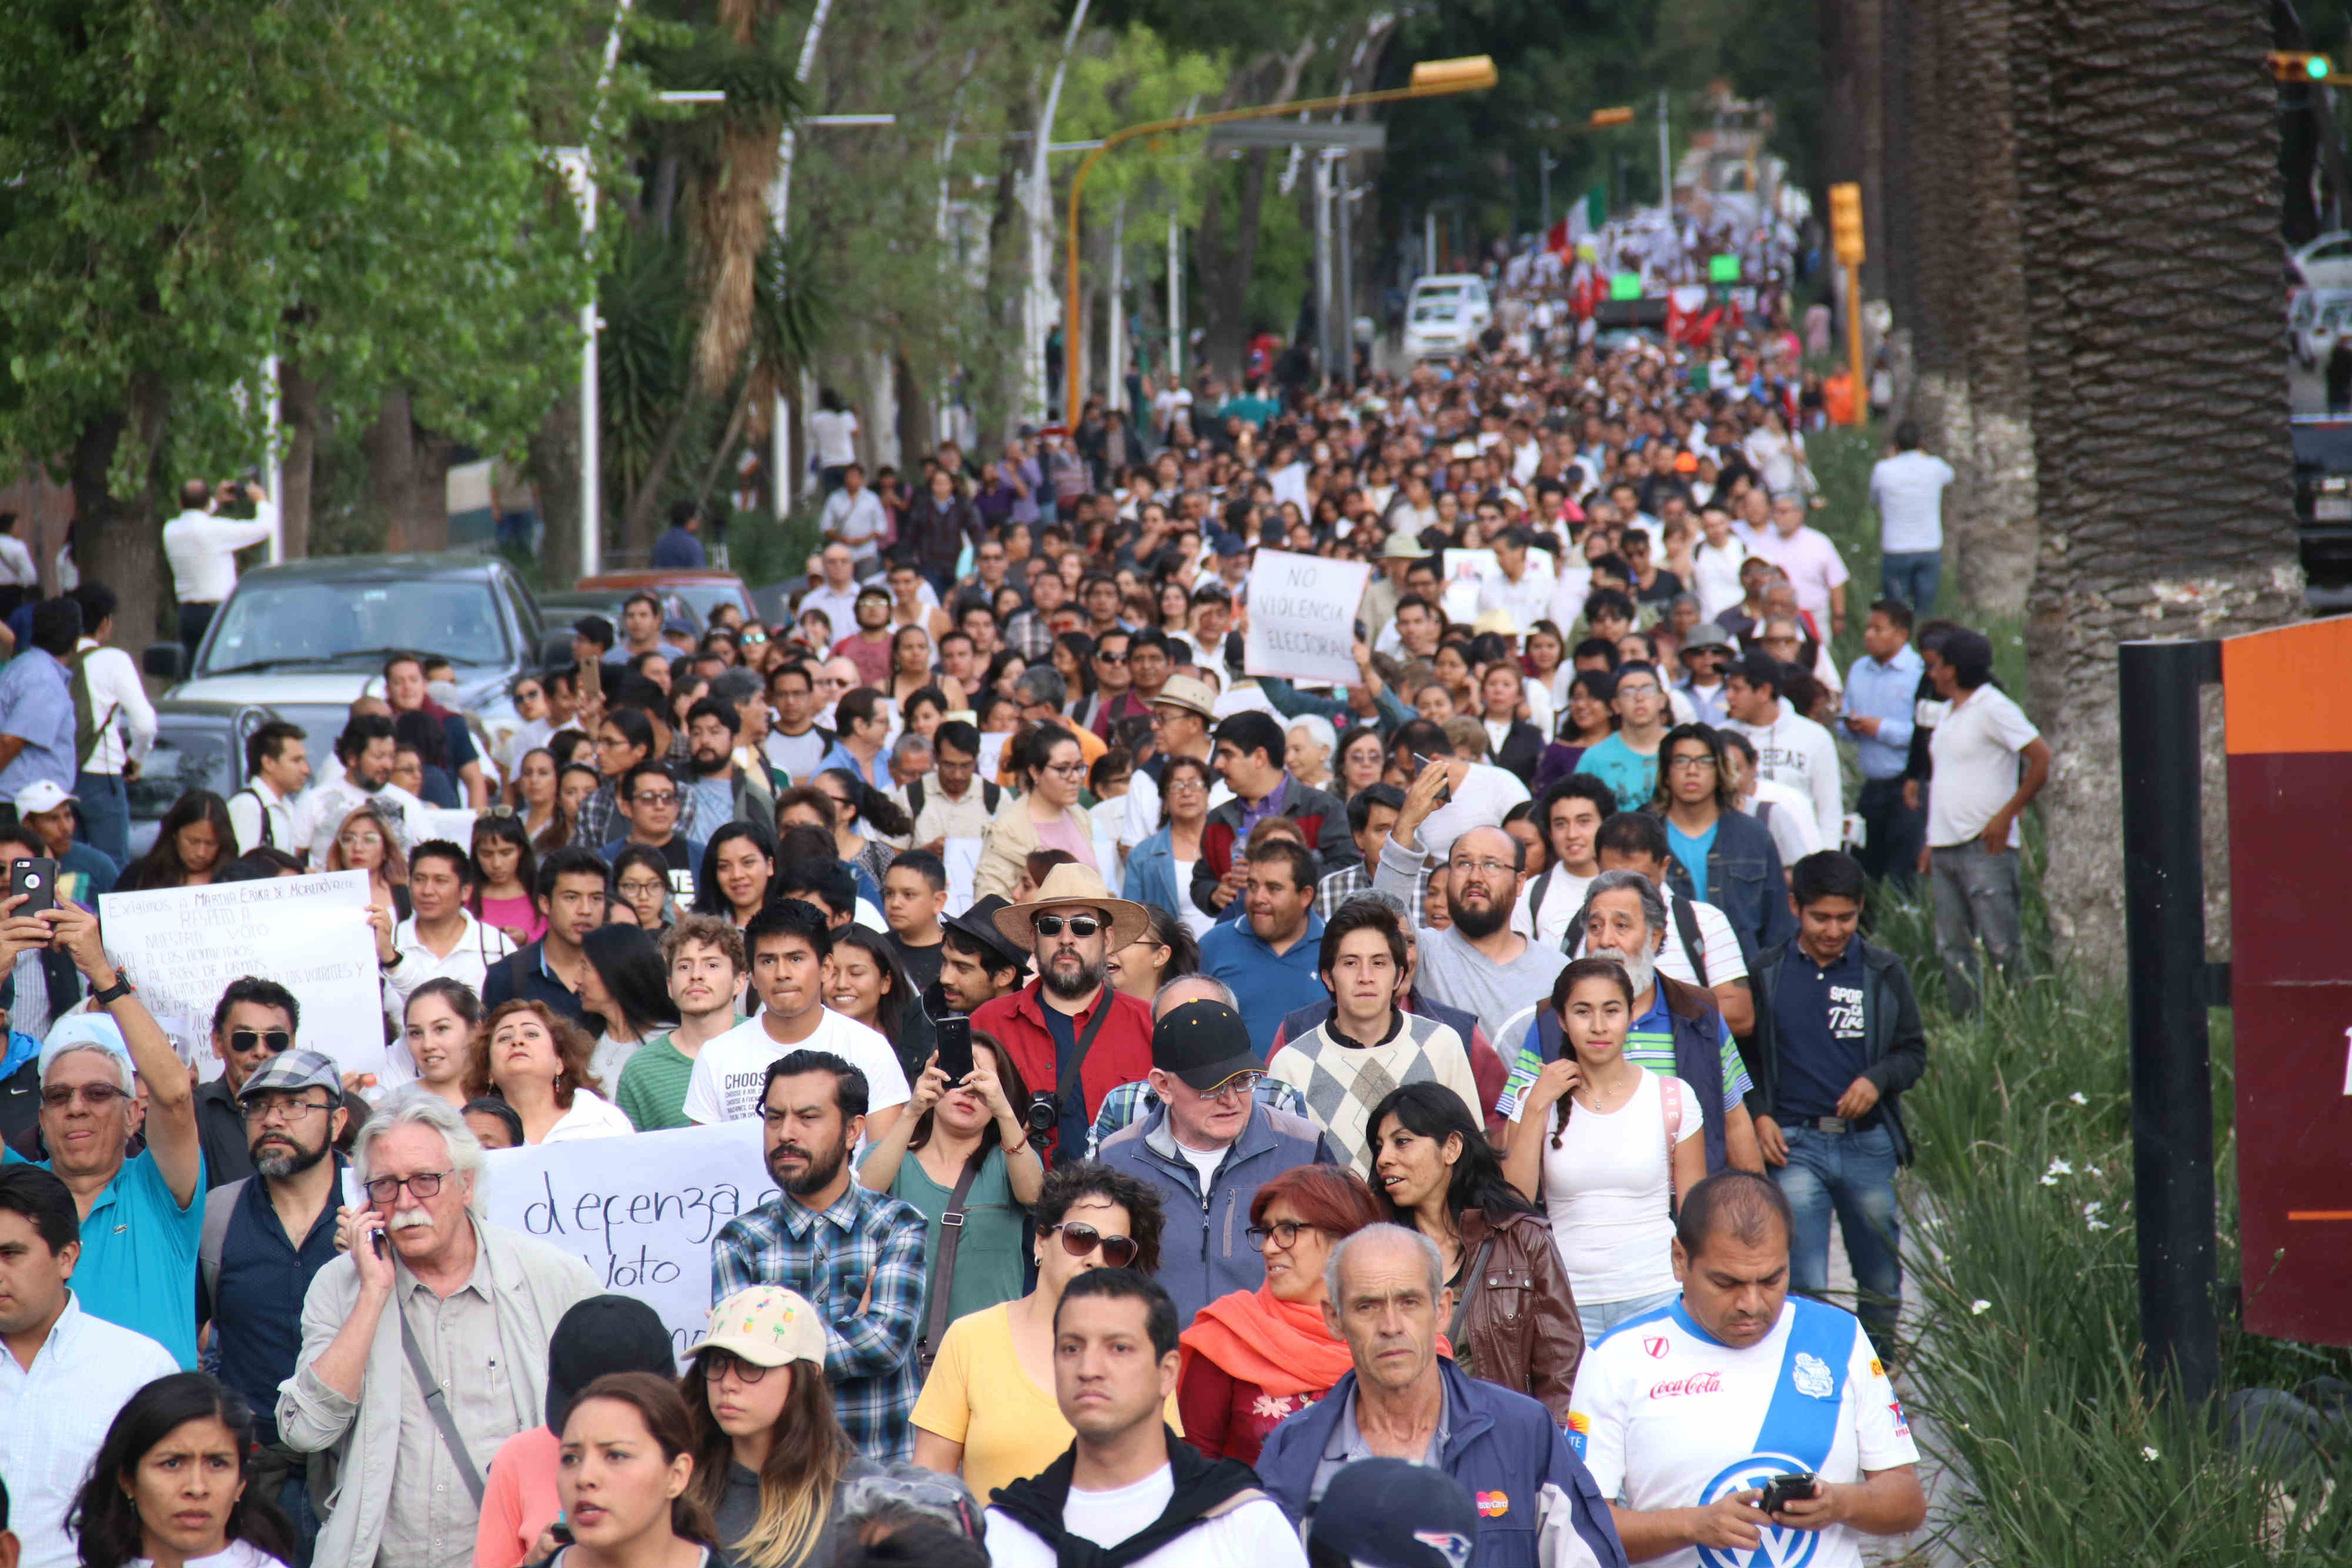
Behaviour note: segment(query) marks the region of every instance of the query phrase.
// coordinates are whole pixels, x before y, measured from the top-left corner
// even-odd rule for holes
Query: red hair
[[[1250,1207],[1251,1224],[1262,1227],[1270,1206],[1278,1201],[1286,1203],[1302,1222],[1318,1227],[1336,1240],[1386,1218],[1368,1184],[1349,1169],[1338,1166],[1313,1164],[1291,1167],[1259,1186]]]

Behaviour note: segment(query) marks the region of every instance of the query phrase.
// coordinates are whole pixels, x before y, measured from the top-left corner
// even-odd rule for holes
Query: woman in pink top
[[[535,858],[523,816],[509,808],[496,808],[476,818],[470,841],[474,882],[472,912],[481,922],[500,930],[520,946],[541,938],[547,925],[536,904]]]
[[[1028,852],[1039,849],[1061,849],[1099,874],[1093,844],[1091,819],[1076,802],[1087,774],[1084,755],[1076,736],[1057,726],[1045,723],[1022,740],[1016,764],[1026,792],[1006,800],[982,832],[982,850],[975,875],[975,895],[1010,896],[1021,880]]]

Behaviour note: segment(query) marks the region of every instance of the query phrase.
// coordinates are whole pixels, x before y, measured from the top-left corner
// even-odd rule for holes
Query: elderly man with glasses
[[[1106,1139],[1097,1155],[1102,1163],[1134,1176],[1163,1194],[1164,1223],[1159,1279],[1176,1302],[1179,1322],[1185,1323],[1206,1303],[1234,1291],[1254,1291],[1265,1281],[1264,1256],[1245,1236],[1252,1202],[1262,1184],[1302,1164],[1339,1164],[1339,1152],[1313,1120],[1261,1103],[1255,1091],[1265,1075],[1240,1013],[1220,1001],[1201,998],[1164,1011],[1153,1028],[1149,1081],[1158,1103],[1146,1117]]]
[[[279,1392],[275,1411],[281,1440],[295,1452],[332,1455],[337,1499],[318,1540],[315,1562],[341,1563],[399,1563],[423,1568],[465,1568],[471,1561],[486,1469],[502,1441],[544,1421],[548,1345],[565,1312],[599,1288],[578,1256],[485,1221],[478,1212],[485,1152],[455,1107],[414,1085],[391,1096],[360,1130],[352,1165],[367,1207],[349,1212],[351,1250],[321,1269],[304,1300],[297,1369]]]

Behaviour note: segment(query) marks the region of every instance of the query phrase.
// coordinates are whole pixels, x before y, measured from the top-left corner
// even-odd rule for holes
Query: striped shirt
[[[693,1072],[694,1060],[676,1049],[670,1032],[666,1031],[645,1040],[624,1066],[614,1092],[614,1101],[641,1133],[696,1124],[684,1113],[683,1103]]]

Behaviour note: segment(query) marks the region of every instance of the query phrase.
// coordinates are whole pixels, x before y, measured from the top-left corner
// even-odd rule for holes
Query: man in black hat
[[[1027,955],[1003,939],[993,922],[994,913],[1009,904],[1004,898],[991,894],[977,900],[963,915],[941,919],[943,940],[940,980],[925,993],[926,1009],[934,1016],[951,1012],[970,1015],[986,1002],[1019,989],[1027,964]]]
[[[1206,1302],[1235,1291],[1255,1291],[1265,1281],[1264,1257],[1246,1239],[1251,1206],[1261,1185],[1287,1170],[1309,1163],[1341,1164],[1337,1149],[1315,1122],[1260,1103],[1255,1092],[1265,1075],[1239,1012],[1220,1001],[1196,999],[1169,1010],[1154,1023],[1149,1082],[1157,1103],[1144,1120],[1130,1124],[1103,1142],[1097,1158],[1153,1186],[1165,1196],[1162,1264],[1157,1277],[1176,1301],[1181,1322],[1188,1322]]]

